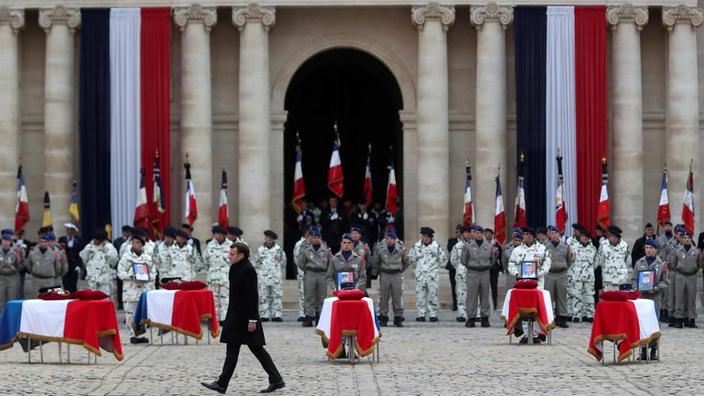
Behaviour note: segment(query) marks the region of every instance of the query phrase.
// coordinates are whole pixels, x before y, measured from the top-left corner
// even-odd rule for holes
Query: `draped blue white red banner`
[[[594,226],[599,195],[599,161],[606,153],[606,27],[604,6],[575,7],[569,6],[551,6],[547,7],[516,7],[514,32],[515,50],[517,122],[517,153],[524,153],[526,165],[524,185],[527,223],[532,226],[542,226],[555,223],[557,196],[561,191],[567,218],[581,223],[591,230]],[[558,150],[563,154],[563,178],[560,190],[555,188],[558,178],[557,164],[554,159]]]
[[[500,178],[498,174],[496,178],[496,191],[495,210],[494,225],[495,235],[495,239],[502,245],[504,244],[506,235],[505,233],[506,225],[506,216],[504,206]]]
[[[668,184],[667,169],[664,168],[661,183],[661,189],[658,209],[657,216],[657,221],[659,226],[664,226],[665,222],[671,221],[671,215],[670,210],[668,193],[667,188]]]
[[[229,206],[227,192],[227,174],[223,166],[223,169],[221,175],[221,184],[219,200],[218,213],[218,224],[222,227],[226,228],[229,227]]]
[[[19,166],[17,176],[17,190],[15,214],[15,232],[19,231],[30,219],[30,215],[27,191],[26,190],[25,180],[22,171],[22,166]]]
[[[682,213],[682,219],[685,229],[689,232],[692,237],[694,237],[695,221],[695,214],[693,194],[694,183],[692,166],[690,163],[690,167],[687,181],[684,193]]]
[[[170,141],[169,137],[170,37],[170,9],[115,8],[111,9],[82,9],[82,19],[80,83],[80,108],[79,113],[81,161],[81,185],[82,227],[87,237],[107,224],[115,224],[113,237],[117,236],[122,225],[132,224],[140,177],[140,169],[144,167],[146,181],[153,178],[152,160],[155,151],[159,151],[165,163],[169,163]],[[164,167],[161,172],[163,202],[166,206],[162,212],[158,212],[157,203],[152,198],[153,184],[146,184],[147,201],[150,211],[158,216],[161,224],[169,223],[169,167]]]
[[[463,225],[469,225],[473,223],[474,207],[472,197],[472,183],[471,168],[468,164],[466,167],[466,177],[464,197],[463,214]]]

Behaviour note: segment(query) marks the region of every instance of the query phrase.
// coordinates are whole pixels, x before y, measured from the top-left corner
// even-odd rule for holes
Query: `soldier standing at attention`
[[[464,245],[470,241],[472,237],[470,226],[460,226],[460,238],[455,242],[450,251],[450,258],[449,262],[453,269],[451,273],[454,273],[454,280],[453,284],[455,288],[457,303],[457,322],[465,322],[467,318],[473,319],[476,308],[469,313],[466,305],[467,301],[467,269],[462,263],[461,258]]]
[[[355,250],[353,246],[354,240],[352,236],[346,233],[342,237],[340,244],[340,251],[331,258],[327,273],[328,283],[331,290],[338,290],[343,285],[338,285],[337,273],[348,272],[353,273],[353,281],[354,287],[363,291],[366,289],[366,272],[365,263]]]
[[[573,310],[580,293],[575,286],[577,282],[574,276],[574,264],[566,272],[567,294],[567,299],[568,321],[572,321],[574,317],[578,317]],[[573,223],[572,225],[573,233],[571,237],[567,238],[565,242],[569,247],[575,258],[575,250],[580,244],[580,237],[583,232],[587,230],[579,223]]]
[[[36,298],[40,289],[48,287],[60,287],[62,277],[68,270],[68,265],[65,256],[61,251],[50,248],[50,241],[53,237],[50,232],[45,232],[40,236],[38,245],[31,251],[26,261],[26,266],[29,273],[32,274],[32,281]]]
[[[369,244],[362,239],[363,228],[357,225],[353,225],[350,230],[350,234],[353,239],[353,248],[361,260],[362,264],[365,267],[366,273],[365,279],[366,277],[365,289],[372,286],[371,279],[372,281],[372,267],[369,262],[371,258],[371,249]]]
[[[556,326],[563,328],[568,328],[567,321],[568,314],[567,299],[567,282],[566,275],[572,263],[573,256],[570,247],[565,243],[561,241],[559,230],[553,226],[548,226],[548,240],[546,243],[546,248],[551,260],[551,266],[548,273],[545,276],[545,288],[551,294],[552,300],[555,304],[556,318]]]
[[[229,303],[229,287],[228,274],[230,267],[229,255],[232,242],[225,237],[226,231],[222,226],[212,226],[213,239],[206,245],[203,258],[205,270],[207,274],[206,279],[209,288],[213,290],[216,310],[220,323],[224,323]]]
[[[303,327],[312,327],[314,319],[316,323],[322,309],[323,301],[327,293],[327,282],[326,277],[330,256],[330,252],[326,245],[322,243],[319,229],[316,227],[311,227],[308,233],[309,237],[307,241],[302,243],[296,260],[297,266],[305,272],[305,319],[303,322]]]
[[[693,246],[692,235],[687,231],[682,232],[682,243],[671,253],[669,262],[673,266],[667,270],[675,273],[675,297],[674,306],[675,328],[681,328],[685,327],[694,328],[698,327],[695,322],[696,316],[697,275],[702,266],[702,256],[700,250]]]
[[[227,238],[234,243],[239,242],[241,242],[246,244],[242,238],[243,234],[243,230],[240,228],[235,226],[231,226],[227,228]]]
[[[304,308],[305,304],[305,288],[304,277],[305,273],[299,266],[297,261],[302,244],[307,240],[308,236],[308,231],[310,226],[307,225],[303,227],[303,235],[300,240],[295,243],[293,251],[293,260],[296,265],[297,269],[297,281],[298,295],[299,309],[297,322],[303,322],[305,319],[305,312]]]
[[[388,316],[389,306],[389,297],[391,297],[394,316],[393,324],[397,327],[403,327],[402,285],[403,281],[402,275],[408,266],[405,248],[398,239],[395,231],[390,230],[386,232],[385,241],[376,245],[375,253],[372,259],[373,274],[379,276],[379,281],[380,303],[379,302],[380,322],[380,326],[387,326],[389,318]]]
[[[654,300],[656,314],[659,314],[662,293],[666,291],[669,285],[667,275],[668,270],[667,266],[657,254],[658,245],[656,239],[647,239],[645,242],[645,256],[639,259],[634,266],[632,280],[634,288],[637,288],[638,282],[638,273],[642,271],[655,271],[653,289],[650,291],[641,291],[641,298]],[[651,350],[650,360],[657,360],[657,354],[658,340],[656,339],[649,343]],[[641,347],[641,360],[646,360],[647,356],[647,351],[646,347]],[[605,270],[605,275],[609,273]]]
[[[195,245],[188,243],[190,237],[186,231],[182,229],[176,229],[176,243],[171,246],[170,248],[173,270],[177,276],[183,280],[195,280],[195,270],[201,268],[201,259]]]
[[[103,230],[99,230],[92,241],[83,248],[79,254],[86,268],[86,276],[90,288],[102,291],[108,295],[113,299],[116,298],[116,291],[112,289],[113,277],[113,269],[118,260],[118,252],[108,240],[107,233]]]
[[[175,278],[179,276],[175,271],[173,266],[171,254],[171,248],[175,243],[176,233],[176,229],[169,226],[164,229],[163,236],[163,240],[158,242],[155,248],[153,256],[153,261],[155,269],[158,273],[161,280]],[[129,242],[122,246],[130,246]]]
[[[439,244],[433,240],[434,234],[434,230],[429,227],[421,227],[420,231],[421,239],[414,244],[409,254],[409,260],[415,265],[416,289],[416,296],[417,316],[416,321],[425,322],[426,313],[428,313],[430,322],[437,322],[438,302],[439,274],[440,266],[446,262],[447,256]]]
[[[659,235],[656,239],[659,247],[658,254],[663,261],[668,264],[669,269],[668,273],[670,284],[668,292],[663,294],[662,308],[660,314],[660,321],[669,323],[671,315],[674,318],[675,304],[674,298],[671,298],[675,289],[675,279],[676,271],[672,268],[670,268],[671,263],[669,261],[670,255],[679,244],[678,240],[675,236],[673,230],[673,224],[669,221],[665,221],[663,224],[664,230],[663,234]]]
[[[18,248],[13,248],[12,234],[8,233],[3,233],[1,238],[0,261],[0,314],[4,311],[5,304],[9,301],[19,298],[19,282],[20,280],[19,273],[22,268],[21,257],[18,252]]]
[[[506,278],[506,290],[512,289],[515,283],[515,276],[510,274],[508,271],[508,266],[513,250],[523,244],[523,239],[524,235],[521,228],[514,228],[512,231],[512,239],[504,244],[503,250],[501,258],[501,263],[503,268],[503,272]]]
[[[573,249],[574,261],[571,270],[573,280],[572,289],[573,296],[571,312],[574,317],[573,322],[578,323],[580,319],[585,322],[592,322],[594,315],[594,269],[597,251],[596,247],[591,243],[591,237],[587,229],[580,230],[579,243],[576,245],[572,244],[570,249]]]
[[[598,255],[597,264],[602,270],[603,287],[605,291],[614,290],[619,290],[619,285],[628,281],[628,268],[630,263],[627,243],[621,239],[622,230],[618,227],[613,225],[608,227],[609,236],[607,242],[601,244]]]
[[[146,338],[136,336],[136,327],[138,324],[133,323],[134,312],[139,301],[141,294],[145,291],[153,290],[156,273],[152,260],[152,256],[147,253],[144,248],[145,242],[141,236],[133,236],[130,243],[131,247],[121,258],[118,267],[118,277],[123,280],[123,294],[125,317],[126,323],[130,333],[130,342],[133,344],[149,342]],[[137,275],[135,269],[139,271],[146,271],[147,280],[137,279]]]
[[[491,306],[489,301],[490,297],[490,270],[497,255],[497,251],[490,241],[486,241],[483,236],[483,230],[481,226],[474,224],[468,227],[471,231],[471,238],[465,241],[461,254],[461,264],[467,269],[466,278],[467,298],[466,306],[468,311],[465,326],[469,328],[475,327],[474,317],[476,313],[476,308],[478,300],[481,305],[480,311],[481,327],[490,327],[489,318]]]
[[[259,247],[253,258],[253,263],[258,275],[259,299],[259,309],[261,320],[265,322],[270,319],[275,322],[282,322],[282,316],[283,279],[285,274],[286,260],[286,255],[283,249],[275,242],[278,238],[277,234],[271,230],[267,230],[263,232],[265,237],[263,245]]]

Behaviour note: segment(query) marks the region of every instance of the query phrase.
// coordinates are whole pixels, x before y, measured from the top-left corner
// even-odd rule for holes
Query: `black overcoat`
[[[259,316],[259,310],[257,274],[249,259],[244,259],[239,262],[231,265],[229,271],[229,281],[230,287],[228,308],[220,339],[221,343],[230,343],[248,345],[265,345],[265,340],[261,322]],[[249,320],[257,320],[257,326],[254,332],[248,332],[248,326]]]

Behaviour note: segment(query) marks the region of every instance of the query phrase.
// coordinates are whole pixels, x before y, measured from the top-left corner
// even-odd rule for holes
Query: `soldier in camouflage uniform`
[[[308,232],[309,226],[305,226],[303,229],[304,234],[299,241],[298,240],[294,246],[293,253],[294,264],[295,263],[297,267],[297,278],[298,298],[299,306],[298,317],[297,321],[302,323],[305,319],[305,313],[304,309],[305,303],[305,288],[304,277],[305,273],[299,266],[297,262],[301,246],[308,238]]]
[[[568,320],[572,320],[573,317],[577,316],[573,310],[576,304],[576,301],[580,298],[580,292],[577,288],[574,274],[575,268],[573,264],[566,272],[567,294],[567,300]],[[580,244],[580,236],[586,231],[585,227],[578,223],[573,223],[572,226],[573,232],[572,236],[566,239],[565,243],[567,244],[574,255],[576,249]]]
[[[462,234],[450,253],[450,262],[455,269],[455,289],[457,300],[457,322],[465,322],[467,317],[472,318],[477,310],[475,306],[474,310],[468,314],[466,305],[467,295],[467,269],[461,262],[462,251],[464,246],[471,238],[471,228],[465,225],[462,229]]]
[[[571,301],[572,305],[570,311],[573,316],[573,322],[578,323],[580,319],[586,322],[592,322],[594,315],[594,272],[597,249],[592,243],[590,233],[585,229],[581,229],[578,244],[570,243],[574,256],[574,262],[571,268],[573,282],[570,291],[573,296]]]
[[[202,268],[202,262],[196,246],[188,243],[189,237],[188,233],[182,229],[176,229],[176,243],[172,245],[169,249],[171,257],[172,267],[172,274],[184,280],[194,280],[196,270]]]
[[[415,266],[416,288],[416,296],[417,316],[416,321],[425,322],[426,311],[428,313],[430,322],[437,322],[439,277],[439,269],[446,262],[447,258],[446,254],[438,243],[433,240],[434,234],[434,230],[429,227],[421,227],[420,231],[421,239],[413,245],[409,254],[409,260]]]
[[[405,252],[405,248],[402,242],[398,240],[395,231],[390,230],[386,232],[385,242],[377,243],[375,247],[375,253],[372,258],[372,275],[379,275],[379,290],[380,294],[379,313],[380,326],[387,326],[389,317],[388,314],[389,297],[391,296],[394,316],[393,324],[397,327],[403,327],[402,320],[403,322],[402,288],[403,280],[402,275],[408,266],[408,262]]]
[[[357,254],[358,250],[354,249],[354,241],[351,234],[346,233],[341,237],[340,249],[330,260],[327,273],[328,285],[333,290],[337,290],[344,285],[338,285],[338,273],[347,272],[353,273],[353,287],[363,291],[366,289],[366,267],[362,257]]]
[[[656,239],[647,239],[645,242],[645,256],[639,259],[634,266],[631,281],[634,288],[638,287],[638,273],[642,271],[655,271],[653,288],[650,292],[641,290],[641,298],[654,300],[655,306],[655,310],[659,315],[659,310],[661,303],[661,296],[667,289],[669,285],[667,274],[668,270],[667,266],[657,254],[658,245]],[[650,342],[649,346],[651,350],[650,360],[657,360],[657,354],[658,340],[656,339]],[[641,360],[646,360],[647,356],[647,351],[645,347],[641,347]],[[611,235],[614,233],[610,229]]]
[[[26,260],[26,266],[27,270],[32,276],[32,282],[35,292],[35,296],[39,294],[40,289],[48,287],[60,287],[62,278],[68,271],[68,263],[65,255],[59,248],[53,249],[50,244],[52,239],[55,240],[52,232],[46,232],[40,237],[38,245],[33,248]]]
[[[682,243],[670,254],[670,258],[668,266],[668,272],[675,273],[675,299],[674,303],[675,309],[673,314],[675,318],[675,328],[681,328],[686,327],[693,328],[697,327],[695,320],[696,316],[697,275],[702,266],[702,256],[700,251],[693,245],[692,236],[686,230],[682,235]]]
[[[511,275],[508,271],[508,265],[512,253],[515,248],[521,246],[523,243],[523,232],[521,228],[514,228],[512,231],[512,239],[508,241],[504,244],[502,253],[501,258],[501,264],[503,268],[503,273],[506,279],[506,291],[514,287],[515,281],[515,276]]]
[[[303,327],[313,327],[313,321],[318,319],[321,311],[324,299],[327,293],[327,281],[326,277],[330,258],[330,252],[326,245],[322,243],[319,229],[316,227],[310,227],[308,234],[308,240],[302,243],[297,257],[295,261],[298,267],[305,271],[305,319],[303,322]]]
[[[160,280],[174,278],[178,277],[174,270],[171,255],[171,247],[175,245],[176,229],[172,227],[165,227],[163,235],[163,240],[158,242],[155,247],[154,252],[152,257],[155,268],[158,273]],[[124,243],[123,247],[126,245],[130,246],[130,243]]]
[[[628,281],[628,269],[630,261],[630,257],[628,253],[628,246],[626,242],[621,239],[622,232],[620,228],[612,225],[608,227],[609,235],[607,243],[601,243],[597,257],[597,266],[602,267],[602,272],[604,291],[615,290],[619,290],[619,286]]]
[[[156,242],[152,241],[149,237],[149,231],[145,228],[141,227],[139,228],[133,228],[133,235],[139,237],[145,241],[143,248],[144,252],[150,256],[154,259],[155,255],[155,251],[157,246]],[[123,243],[120,249],[119,253],[120,259],[131,247],[131,243]]]
[[[151,257],[144,249],[145,241],[141,236],[136,235],[131,238],[130,244],[131,248],[122,256],[118,265],[118,277],[123,280],[123,300],[126,323],[131,336],[130,341],[132,344],[149,342],[145,337],[136,337],[136,327],[138,324],[133,323],[134,313],[142,292],[154,289],[154,283],[156,276],[156,270]],[[135,276],[133,264],[146,264],[148,268],[148,281],[138,281]]]
[[[112,289],[113,277],[113,269],[118,260],[118,252],[108,240],[107,233],[102,230],[97,232],[94,239],[88,244],[83,249],[79,254],[86,268],[86,277],[90,288],[102,291],[113,298],[116,297],[116,291]]]
[[[659,247],[658,252],[659,257],[670,266],[669,258],[679,244],[679,238],[674,235],[672,222],[667,221],[663,223],[664,233],[656,238]],[[669,291],[663,294],[662,308],[660,314],[660,320],[664,322],[670,321],[670,317],[674,317],[675,305],[674,296],[676,279],[675,278],[676,272],[671,269],[668,273],[670,284]]]
[[[285,275],[286,261],[286,255],[283,249],[275,242],[278,238],[277,234],[271,230],[264,231],[265,237],[264,244],[258,248],[253,258],[252,263],[258,274],[259,298],[259,308],[261,320],[266,322],[270,319],[275,322],[282,322],[282,314],[283,280]]]
[[[218,317],[220,322],[224,323],[229,303],[229,280],[228,276],[230,267],[229,254],[232,242],[225,237],[226,231],[222,226],[214,226],[212,229],[213,238],[205,247],[203,258],[204,269],[206,273],[206,281],[209,287],[214,293],[215,304]]]
[[[4,307],[7,301],[13,300],[19,298],[24,298],[19,296],[19,282],[20,280],[19,273],[22,268],[22,263],[19,249],[13,246],[12,233],[2,233],[2,245],[0,251],[0,314],[4,311]]]

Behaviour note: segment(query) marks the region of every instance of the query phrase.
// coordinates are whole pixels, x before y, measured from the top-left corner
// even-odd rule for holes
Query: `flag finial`
[[[520,162],[524,162],[525,160],[525,155],[523,151],[520,152],[520,156],[519,158]]]
[[[562,158],[560,148],[557,148],[557,156],[558,158]]]
[[[692,172],[693,166],[693,159],[690,159],[689,170],[691,172]]]

